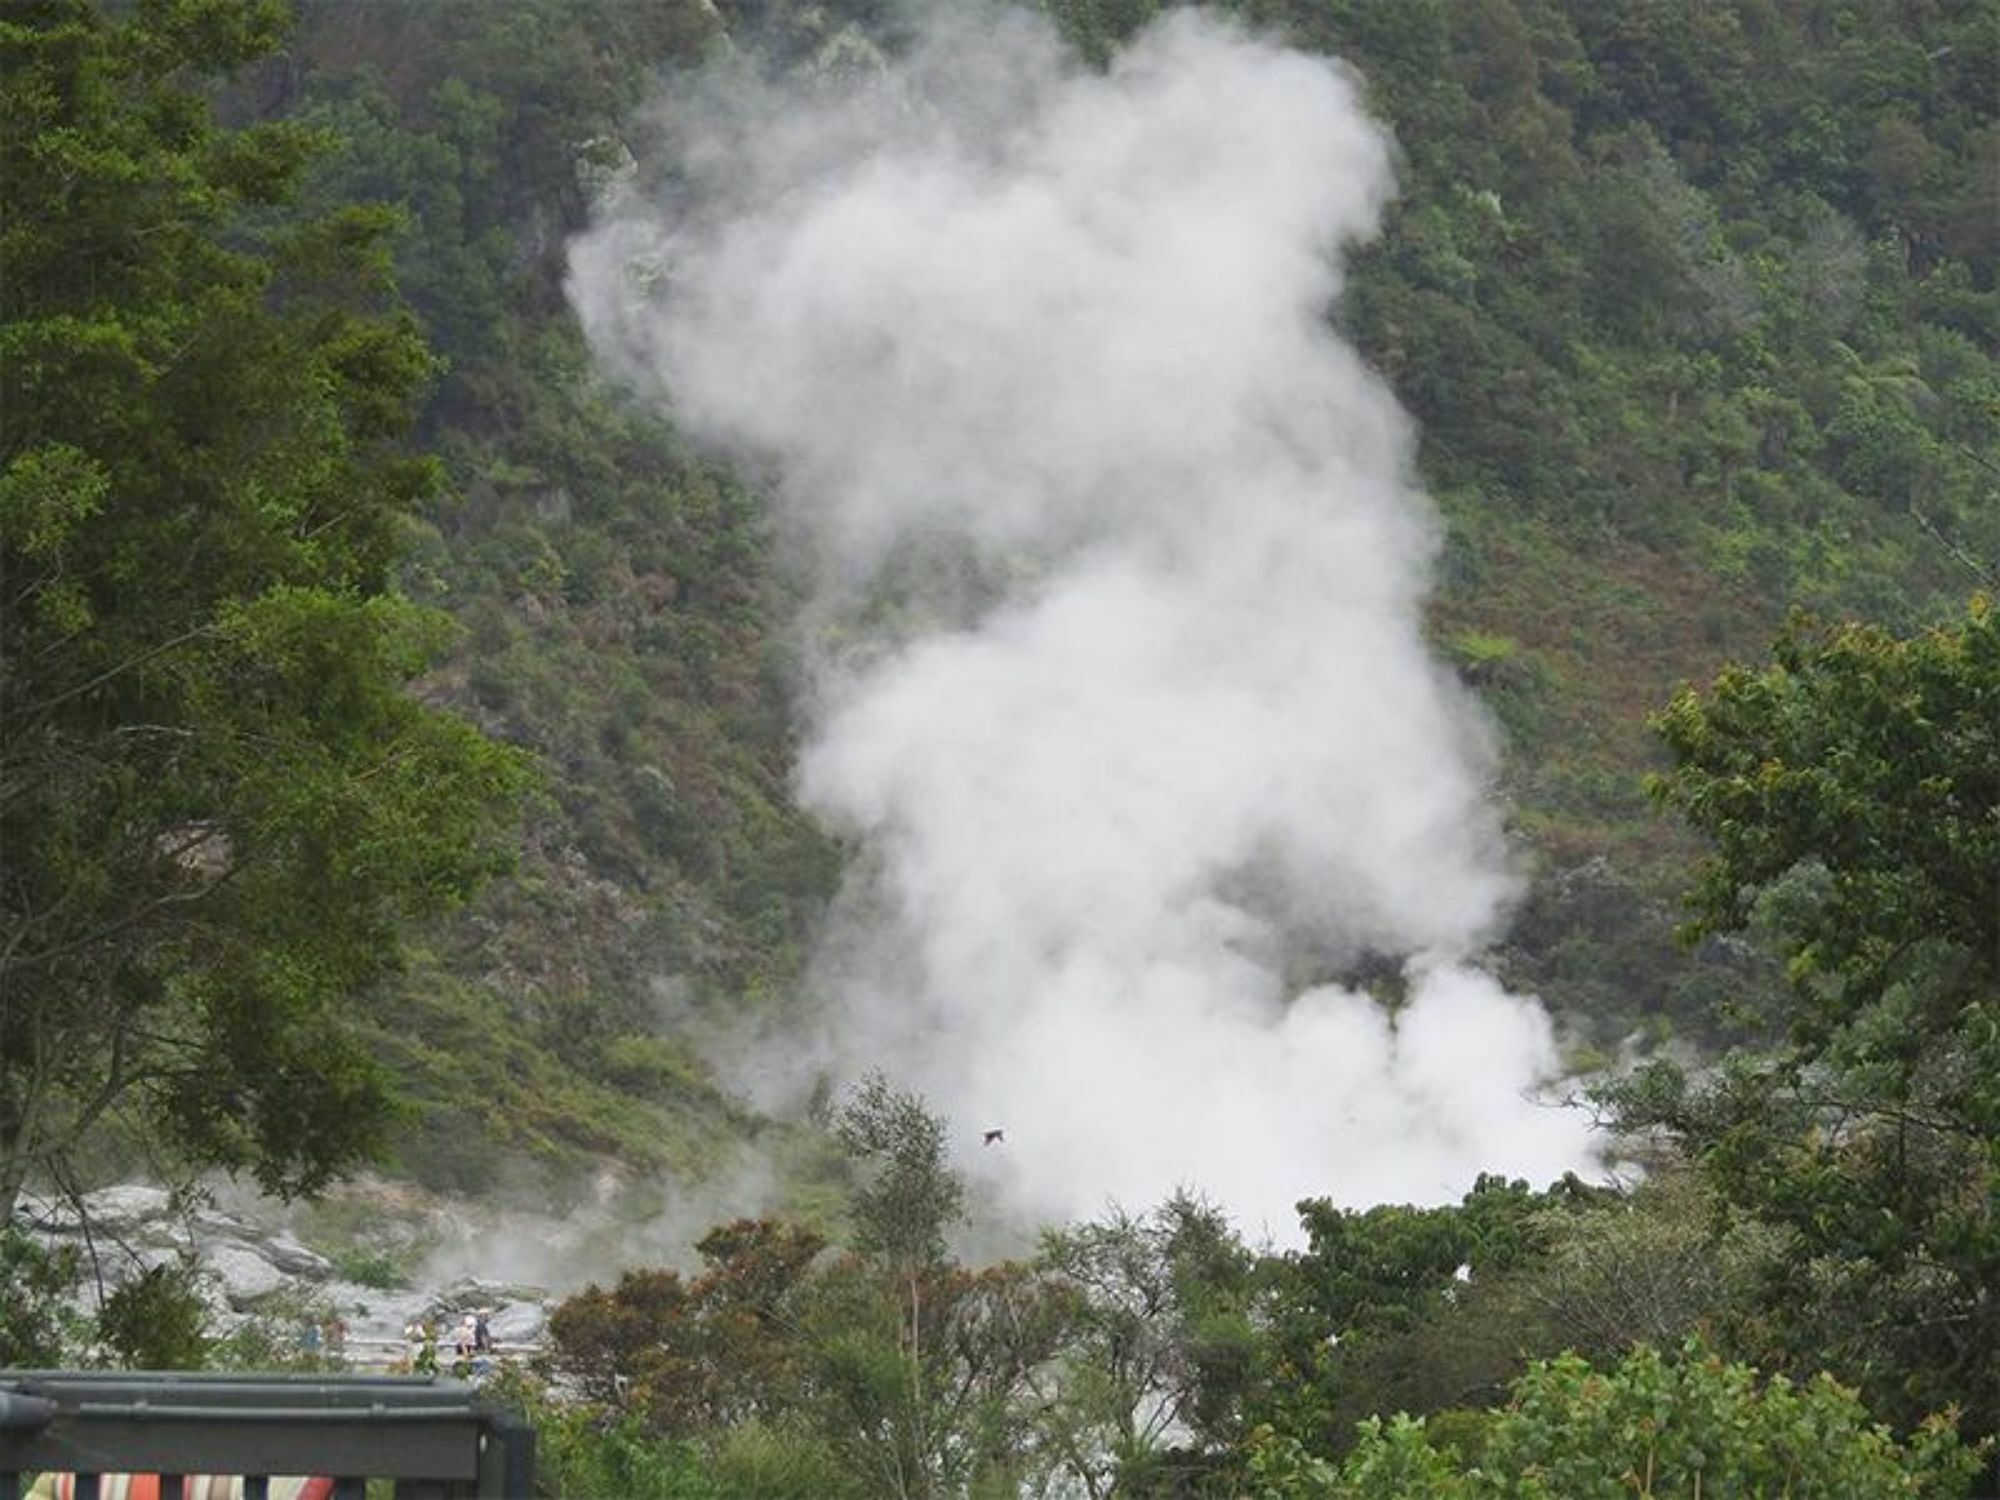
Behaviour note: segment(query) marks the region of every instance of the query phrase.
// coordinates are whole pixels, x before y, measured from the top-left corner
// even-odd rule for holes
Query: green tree
[[[157,1264],[129,1278],[106,1296],[97,1316],[97,1336],[104,1358],[120,1368],[188,1370],[204,1368],[211,1361],[210,1310],[197,1283],[200,1272],[197,1262],[186,1260]]]
[[[1506,1278],[1542,1263],[1585,1207],[1602,1197],[1571,1177],[1542,1194],[1496,1175],[1482,1175],[1458,1205],[1387,1205],[1348,1211],[1321,1199],[1299,1205],[1309,1244],[1266,1265],[1263,1326],[1268,1329],[1267,1376],[1250,1405],[1247,1424],[1267,1423],[1321,1451],[1339,1451],[1362,1416],[1399,1407],[1421,1413],[1501,1390],[1536,1343],[1535,1321],[1499,1299],[1496,1290]]]
[[[706,1269],[691,1281],[666,1270],[631,1271],[610,1291],[592,1286],[560,1306],[550,1320],[555,1367],[568,1385],[631,1433],[700,1442],[725,1493],[938,1497],[994,1486],[1006,1494],[1043,1467],[1033,1445],[1040,1402],[1034,1381],[1069,1335],[1074,1298],[1068,1285],[1037,1267],[1008,1263],[973,1271],[950,1259],[943,1236],[962,1211],[963,1185],[944,1157],[944,1125],[921,1101],[872,1074],[835,1115],[835,1134],[869,1173],[854,1191],[855,1251],[826,1263],[818,1235],[770,1221],[741,1221],[712,1230],[697,1245]]]
[[[865,1174],[853,1192],[854,1248],[864,1256],[879,1258],[897,1274],[942,1263],[946,1254],[945,1232],[964,1215],[964,1182],[946,1161],[944,1121],[929,1111],[921,1097],[894,1089],[880,1072],[871,1072],[843,1104],[834,1119],[834,1137]]]
[[[1620,1497],[1811,1495],[1822,1500],[1871,1500],[1891,1496],[1953,1497],[1965,1494],[1978,1464],[1977,1453],[1960,1443],[1947,1420],[1930,1422],[1905,1445],[1892,1439],[1852,1392],[1823,1376],[1799,1386],[1780,1377],[1761,1383],[1755,1370],[1690,1345],[1673,1361],[1646,1347],[1603,1373],[1573,1355],[1537,1364],[1517,1383],[1511,1404],[1493,1413],[1467,1450],[1432,1443],[1424,1421],[1405,1418],[1364,1422],[1359,1443],[1339,1470],[1263,1428],[1249,1444],[1250,1494],[1265,1500],[1611,1500]]]
[[[1067,1289],[1030,1266],[1009,1262],[976,1271],[951,1263],[922,1270],[914,1279],[885,1280],[879,1266],[853,1256],[827,1268],[801,1316],[807,1374],[800,1409],[813,1430],[837,1452],[857,1493],[903,1500],[973,1494],[1014,1494],[1050,1466],[1035,1448],[1041,1404],[1033,1377],[1063,1346],[1072,1305]]]
[[[272,0],[148,0],[110,15],[83,0],[28,0],[0,19],[0,360],[7,370],[0,458],[0,1161],[0,1214],[32,1173],[64,1159],[118,1117],[198,1162],[251,1171],[268,1190],[306,1192],[373,1150],[390,1106],[383,1079],[347,1026],[348,1004],[395,961],[401,924],[452,904],[502,859],[497,833],[528,778],[524,761],[408,691],[452,637],[445,621],[398,598],[393,577],[408,515],[437,489],[437,469],[402,443],[432,365],[409,320],[393,311],[379,210],[347,210],[263,233],[315,144],[292,127],[221,131],[192,81],[275,48],[283,13]]]
[[[1742,1056],[1698,1083],[1662,1063],[1619,1091],[1628,1122],[1664,1127],[1698,1159],[1726,1197],[1783,1231],[1766,1310],[1772,1353],[1805,1370],[1829,1365],[1899,1420],[1958,1401],[1981,1436],[2000,1426],[2000,1025],[2000,617],[1983,597],[1957,623],[1902,640],[1876,627],[1792,625],[1765,669],[1729,668],[1705,696],[1685,690],[1656,722],[1674,761],[1653,790],[1713,841],[1693,896],[1693,933],[1756,932],[1786,959],[1792,987],[1775,1050]]]
[[[1044,1233],[1039,1262],[1074,1293],[1075,1306],[1059,1360],[1037,1378],[1047,1391],[1042,1405],[1042,1441],[1089,1496],[1171,1490],[1186,1470],[1206,1468],[1206,1456],[1174,1448],[1174,1442],[1225,1443],[1234,1435],[1242,1394],[1268,1362],[1253,1316],[1254,1261],[1214,1206],[1183,1192],[1144,1217],[1115,1212],[1102,1219]]]
[[[894,1089],[880,1073],[870,1073],[834,1114],[833,1135],[862,1171],[851,1197],[855,1255],[825,1278],[810,1317],[811,1409],[864,1491],[907,1500],[962,1493],[969,1484],[999,1482],[1019,1459],[1029,1375],[1053,1352],[1064,1330],[1065,1295],[1028,1268],[1006,1264],[974,1273],[954,1263],[945,1234],[964,1214],[964,1182],[946,1159],[946,1125],[917,1095]]]
[[[75,1246],[52,1248],[33,1239],[15,1223],[0,1223],[0,1368],[52,1367],[64,1363],[81,1339],[83,1316],[71,1308],[66,1295],[77,1283],[81,1257]]]

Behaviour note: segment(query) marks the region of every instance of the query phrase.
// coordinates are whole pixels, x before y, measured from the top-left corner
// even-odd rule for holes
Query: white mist
[[[1392,186],[1390,149],[1342,70],[1179,11],[1140,37],[1104,76],[1082,69],[1031,16],[940,17],[914,53],[857,89],[739,92],[675,120],[683,173],[671,205],[619,198],[572,251],[572,295],[603,358],[662,392],[688,432],[771,467],[788,522],[819,562],[808,631],[819,686],[799,781],[803,800],[862,851],[815,977],[831,1015],[826,1037],[763,1058],[770,1076],[878,1066],[952,1117],[967,1145],[963,1163],[1026,1213],[1071,1217],[1196,1186],[1253,1230],[1293,1239],[1296,1199],[1441,1201],[1488,1169],[1544,1179],[1589,1162],[1586,1123],[1534,1099],[1557,1065],[1547,1016],[1476,969],[1514,888],[1487,789],[1494,753],[1486,720],[1426,651],[1420,627],[1438,521],[1411,481],[1412,433],[1388,392],[1329,327],[1343,247],[1371,235]],[[1301,953],[1319,969],[1368,956],[1404,961],[1408,997],[1399,1012],[1332,985],[1296,992]],[[643,295],[627,271],[639,256],[667,273]]]

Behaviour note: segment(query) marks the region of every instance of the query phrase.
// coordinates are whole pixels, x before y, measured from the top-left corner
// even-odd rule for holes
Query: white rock
[[[330,1261],[288,1235],[278,1234],[255,1244],[254,1248],[279,1269],[287,1274],[323,1282],[332,1276],[334,1267]]]
[[[188,1217],[197,1231],[207,1237],[245,1241],[254,1241],[260,1237],[260,1231],[241,1217],[212,1207],[202,1207],[194,1210]]]
[[[496,1343],[506,1345],[539,1343],[546,1333],[548,1314],[546,1307],[535,1303],[514,1303],[496,1310],[489,1322],[491,1336]]]
[[[85,1195],[84,1204],[92,1234],[125,1234],[148,1220],[164,1218],[170,1202],[165,1190],[136,1184],[122,1184]],[[23,1205],[31,1226],[43,1234],[68,1236],[81,1235],[85,1224],[74,1205],[65,1201],[38,1201]]]
[[[283,1288],[287,1281],[282,1273],[260,1254],[246,1246],[235,1244],[221,1244],[207,1247],[202,1256],[204,1267],[221,1285],[231,1305],[241,1309]]]
[[[99,1229],[109,1232],[132,1230],[147,1221],[166,1217],[171,1197],[164,1189],[137,1184],[120,1184],[87,1195],[84,1200],[94,1232]]]
[[[405,1328],[414,1322],[430,1316],[433,1300],[429,1292],[408,1290],[384,1291],[346,1282],[329,1282],[322,1289],[323,1294],[346,1325],[349,1338],[400,1339]]]

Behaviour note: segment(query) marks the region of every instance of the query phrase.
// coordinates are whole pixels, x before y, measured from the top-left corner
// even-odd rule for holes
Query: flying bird
[[[997,1143],[1004,1143],[1004,1130],[1000,1128],[994,1128],[983,1131],[983,1145],[990,1146]]]

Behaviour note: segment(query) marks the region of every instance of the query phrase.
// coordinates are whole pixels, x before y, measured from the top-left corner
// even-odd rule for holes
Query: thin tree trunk
[[[928,1497],[930,1492],[930,1472],[927,1435],[922,1401],[920,1299],[916,1270],[909,1270],[910,1312],[909,1361],[915,1455],[917,1463],[917,1495]]]

